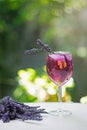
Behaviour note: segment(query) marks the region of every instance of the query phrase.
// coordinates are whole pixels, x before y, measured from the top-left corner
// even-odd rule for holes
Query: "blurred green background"
[[[53,50],[58,51],[70,51],[73,55],[74,68],[73,77],[70,82],[64,87],[63,94],[63,101],[71,101],[78,102],[87,103],[87,96],[86,98],[87,92],[87,1],[85,0],[0,0],[0,98],[5,97],[3,96],[9,95],[18,100],[23,102],[46,101],[58,101],[57,95],[58,91],[56,86],[50,81],[46,73],[45,67],[46,59],[46,52],[41,52],[34,55],[24,55],[24,51],[31,48],[36,47],[36,40],[39,38],[50,46]]]

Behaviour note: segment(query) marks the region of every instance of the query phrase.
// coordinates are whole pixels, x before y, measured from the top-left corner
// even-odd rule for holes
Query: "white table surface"
[[[29,120],[25,122],[16,120],[14,121],[12,121],[8,123],[3,123],[0,119],[0,130],[87,130],[87,104],[73,103],[63,103],[62,106],[63,109],[66,109],[72,112],[72,115],[70,116],[57,116],[49,115],[51,114],[45,115],[43,116],[43,120],[41,121],[31,121]],[[29,103],[30,106],[36,106],[40,105],[42,107],[40,108],[44,108],[47,110],[45,111],[50,111],[50,110],[58,108],[58,103]]]

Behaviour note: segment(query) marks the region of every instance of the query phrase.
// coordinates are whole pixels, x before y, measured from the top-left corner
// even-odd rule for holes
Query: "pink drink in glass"
[[[52,81],[59,86],[61,86],[65,84],[72,76],[73,67],[72,58],[72,54],[68,52],[63,53],[65,52],[55,52],[53,53],[48,54],[47,59],[46,67],[48,76],[49,76]]]

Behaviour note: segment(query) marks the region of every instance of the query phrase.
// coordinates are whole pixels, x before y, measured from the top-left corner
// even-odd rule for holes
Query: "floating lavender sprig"
[[[49,44],[45,44],[39,39],[38,38],[36,44],[41,46],[43,49],[44,50],[50,53],[52,53],[53,52],[49,46],[47,45]]]
[[[25,120],[35,120],[39,121],[43,119],[42,115],[41,115],[42,113],[46,114],[47,113],[44,109],[40,109],[40,106],[29,106],[19,102],[12,100],[11,97],[7,96],[3,98],[0,102],[0,119],[4,122],[10,122],[11,120],[20,119],[24,121]]]
[[[25,54],[29,54],[27,55],[31,54],[44,50],[49,53],[53,53],[53,52],[49,46],[47,45],[49,44],[45,44],[39,39],[37,39],[36,44],[42,48],[33,48],[29,50],[27,50],[23,53]]]
[[[28,55],[41,51],[42,49],[41,50],[37,48],[33,48],[29,50],[27,50],[23,53],[25,54],[29,54]]]

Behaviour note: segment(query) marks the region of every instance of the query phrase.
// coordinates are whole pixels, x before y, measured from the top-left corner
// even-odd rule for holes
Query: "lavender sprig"
[[[47,45],[49,44],[45,44],[39,39],[37,39],[36,44],[40,46],[42,48],[33,48],[29,50],[27,50],[23,53],[25,54],[29,54],[27,55],[33,54],[40,51],[44,50],[49,53],[53,53],[53,52],[49,46]]]
[[[24,121],[25,120],[35,120],[39,121],[43,119],[42,115],[40,114],[46,114],[48,113],[44,110],[46,109],[40,109],[40,106],[29,106],[19,102],[13,100],[8,96],[4,97],[0,102],[0,120],[2,120],[4,122],[10,122],[11,120],[20,119]]]
[[[39,39],[38,38],[36,44],[41,46],[44,50],[50,53],[54,53],[53,52],[49,46],[47,45],[49,44],[45,44]]]
[[[32,48],[33,49],[27,50],[24,52],[24,54],[28,54],[29,55],[40,51],[40,49],[37,48]],[[42,50],[42,49],[41,50]]]

